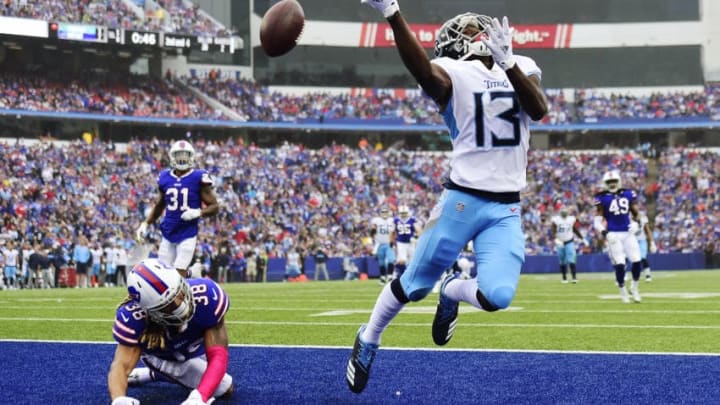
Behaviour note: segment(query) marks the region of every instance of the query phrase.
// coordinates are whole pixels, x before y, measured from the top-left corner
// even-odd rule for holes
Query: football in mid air
[[[294,48],[303,30],[305,21],[304,12],[301,5],[295,0],[281,0],[268,9],[263,18],[260,28],[260,39],[263,50],[268,56],[273,57],[284,55]]]

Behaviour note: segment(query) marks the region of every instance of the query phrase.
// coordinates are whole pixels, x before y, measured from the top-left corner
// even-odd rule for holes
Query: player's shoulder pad
[[[131,346],[139,345],[139,340],[146,326],[146,314],[135,301],[130,301],[117,309],[115,321],[113,327],[113,338],[120,344]]]
[[[193,174],[198,180],[201,185],[208,185],[213,186],[214,184],[214,180],[212,176],[206,170],[202,169],[194,169],[194,173]]]
[[[158,181],[159,182],[166,178],[170,175],[171,169],[163,169],[158,175],[157,179]]]
[[[514,55],[516,63],[517,63],[520,69],[524,72],[526,76],[537,76],[540,80],[542,77],[542,71],[537,64],[532,58],[516,54]]]
[[[230,303],[229,298],[224,290],[216,283],[213,280],[202,278],[188,280],[193,296],[196,309],[192,319],[208,327],[216,325],[222,319],[229,309]]]

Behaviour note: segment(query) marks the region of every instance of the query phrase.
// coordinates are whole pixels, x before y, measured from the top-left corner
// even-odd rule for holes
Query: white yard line
[[[720,357],[720,353],[667,352],[641,352],[619,351],[590,351],[568,350],[539,350],[517,349],[441,348],[413,347],[402,347],[382,348],[381,346],[380,350],[417,351],[465,352],[506,353],[560,354],[603,355],[632,355],[665,356]],[[251,348],[294,349],[326,349],[330,350],[345,349],[349,349],[349,346],[305,345],[269,345],[247,344],[231,344],[228,346],[240,348],[246,347]],[[45,340],[23,339],[0,339],[0,343],[33,343],[56,344],[81,344],[104,345],[115,345],[115,342],[80,341],[64,340]]]

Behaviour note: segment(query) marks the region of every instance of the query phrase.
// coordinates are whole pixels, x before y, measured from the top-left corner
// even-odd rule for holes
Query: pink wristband
[[[212,396],[222,380],[226,372],[227,368],[229,355],[226,347],[222,346],[214,346],[206,349],[207,367],[203,375],[197,388],[198,392],[201,394],[203,401],[207,402]]]

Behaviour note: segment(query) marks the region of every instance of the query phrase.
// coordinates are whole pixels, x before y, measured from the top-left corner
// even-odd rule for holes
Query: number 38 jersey
[[[204,342],[204,334],[206,330],[217,325],[223,318],[229,308],[229,299],[221,287],[213,281],[208,279],[188,279],[187,281],[192,291],[195,305],[195,312],[184,328],[165,328],[165,349],[160,348],[148,350],[146,344],[141,341],[141,337],[147,326],[146,314],[135,301],[131,301],[117,309],[113,332],[114,339],[120,344],[130,346],[140,345],[145,353],[169,360],[180,361],[199,356],[205,353]]]
[[[445,70],[452,80],[452,95],[446,108],[442,115],[449,130],[453,146],[450,179],[453,183],[467,188],[492,192],[520,192],[526,185],[527,152],[529,148],[529,124],[531,120],[527,113],[521,109],[513,87],[504,70],[496,64],[489,70],[480,60],[460,61],[445,57],[431,61]],[[541,70],[531,58],[515,55],[516,61],[520,69],[528,76],[541,76]]]
[[[158,178],[158,185],[165,198],[165,215],[160,227],[164,238],[173,243],[177,243],[196,236],[198,232],[198,219],[187,221],[181,220],[182,213],[189,209],[202,208],[201,190],[203,186],[208,185],[212,186],[213,180],[205,170],[193,169],[181,176],[176,176],[170,168],[161,172]]]
[[[606,190],[596,194],[594,202],[595,206],[602,206],[603,210],[603,216],[607,223],[607,230],[610,232],[627,232],[630,227],[630,205],[637,199],[637,195],[634,190],[620,189],[613,193]]]

